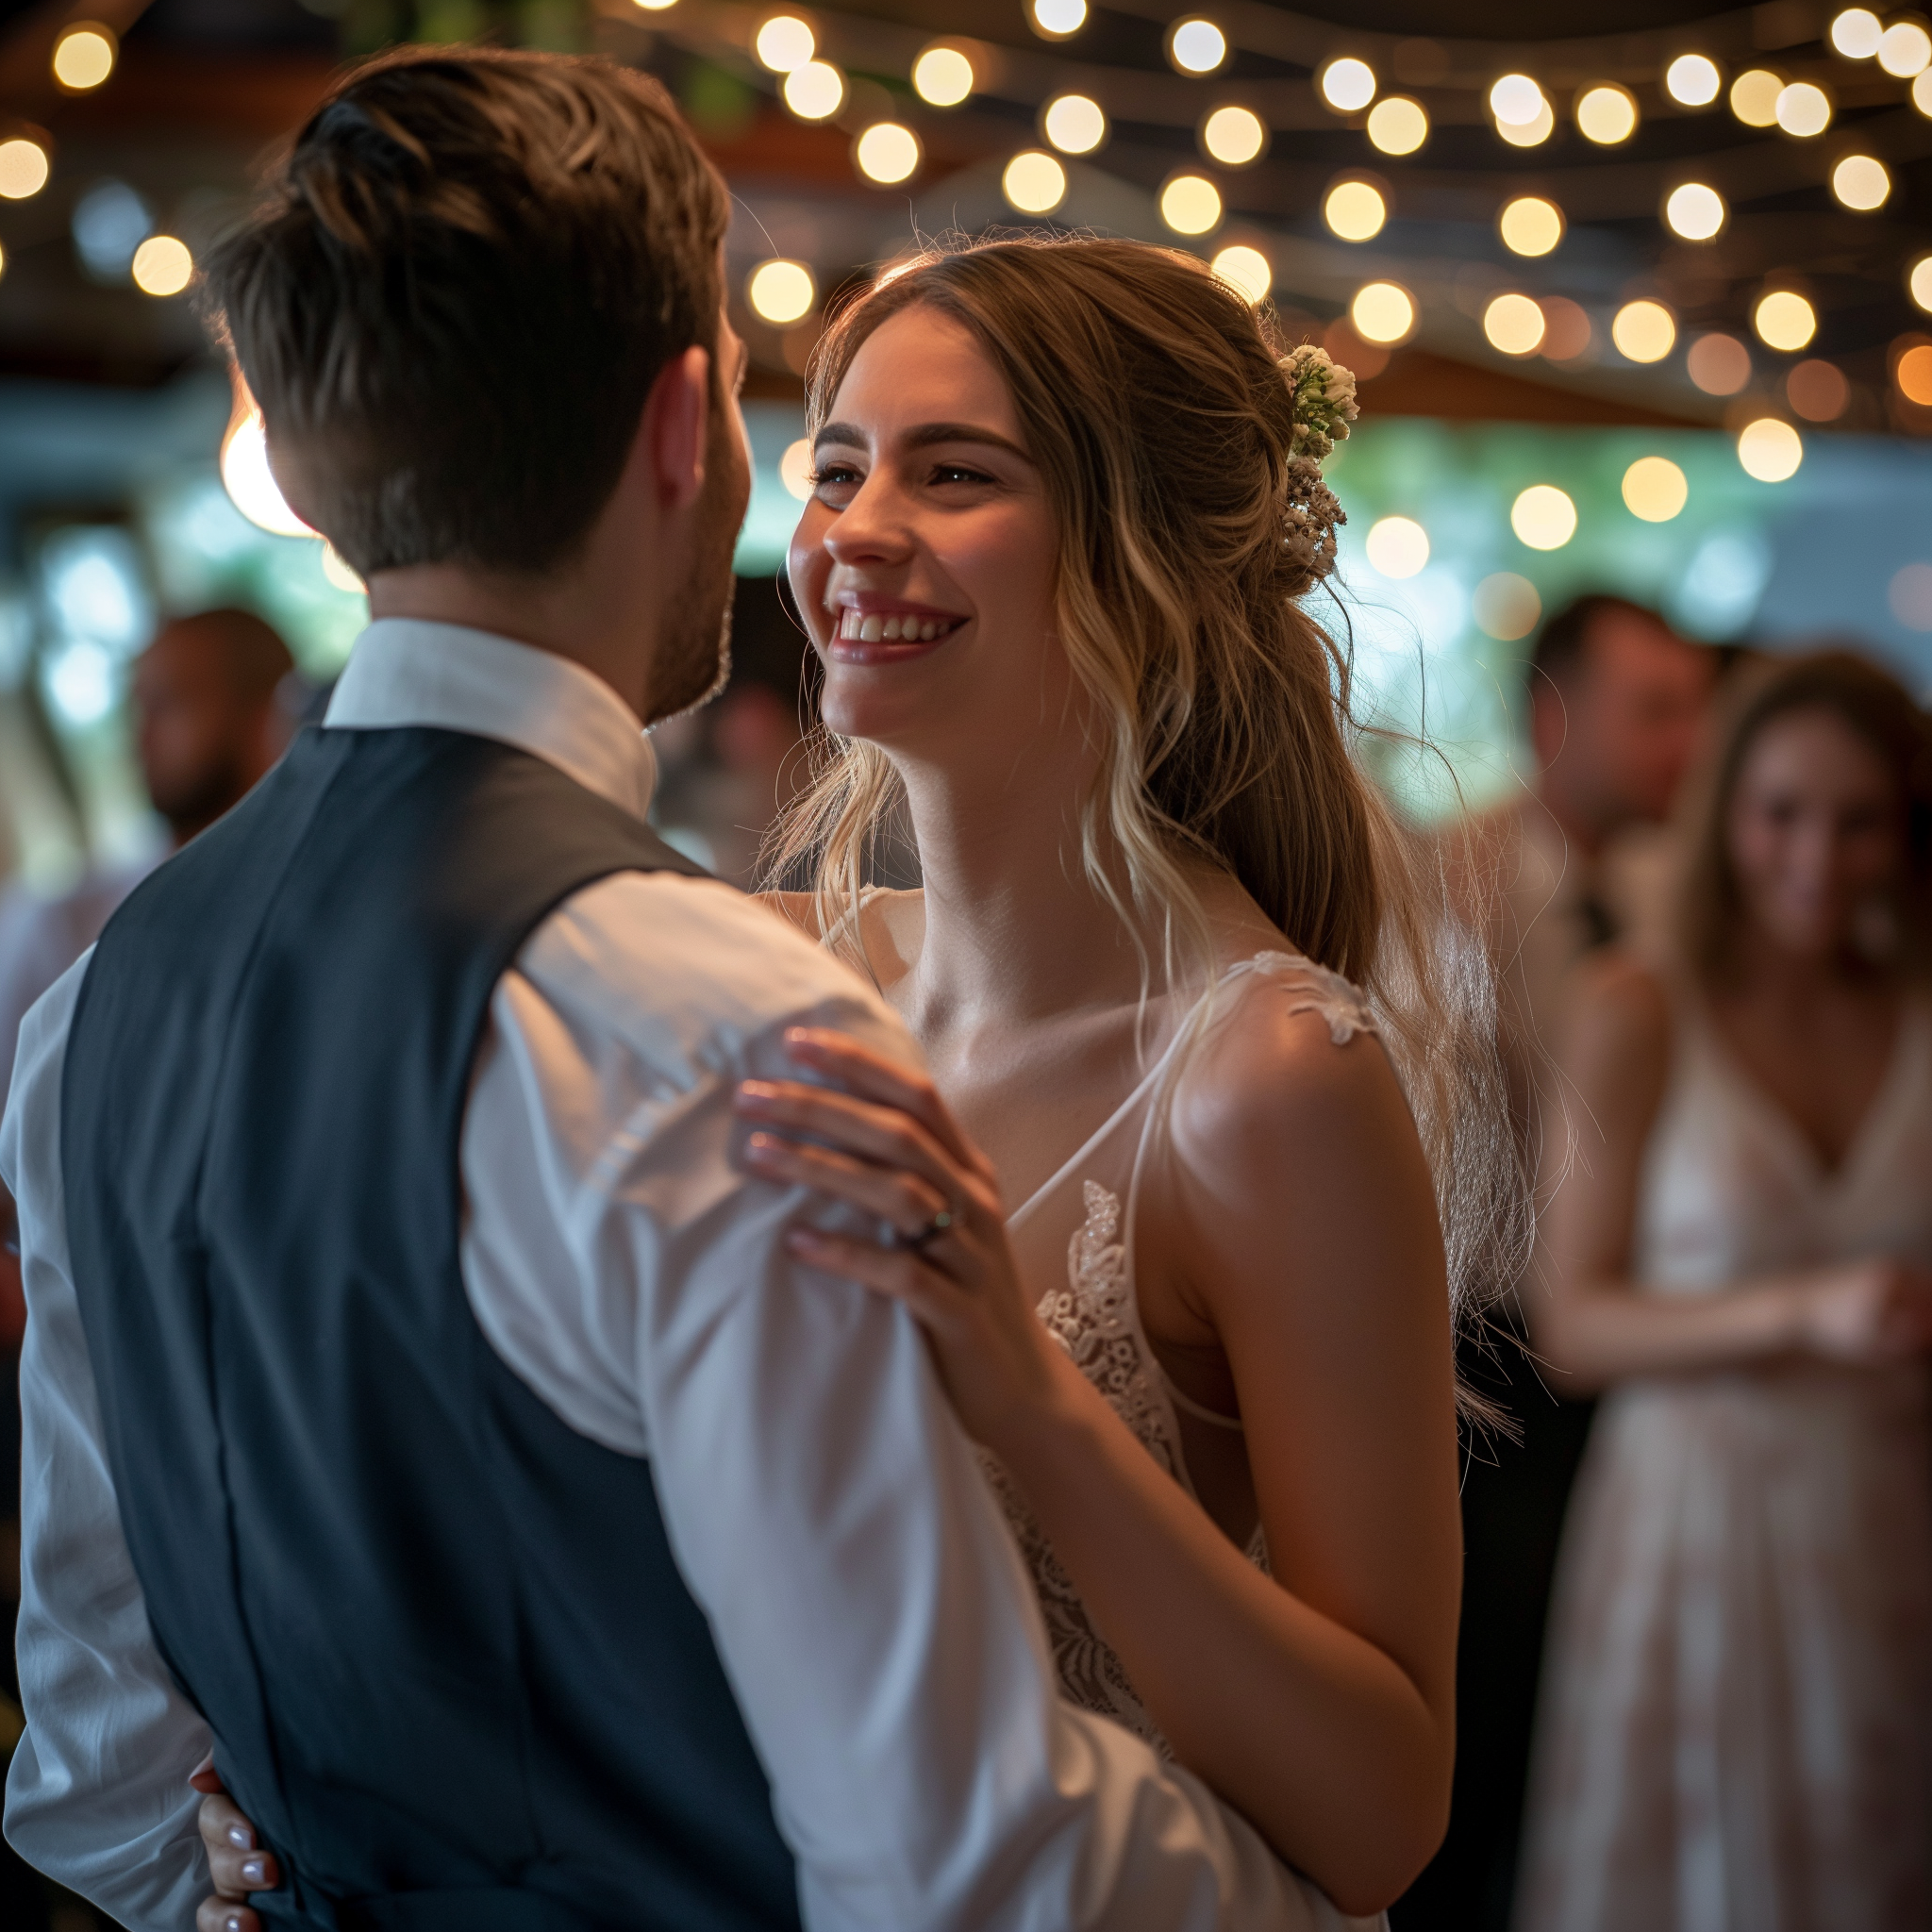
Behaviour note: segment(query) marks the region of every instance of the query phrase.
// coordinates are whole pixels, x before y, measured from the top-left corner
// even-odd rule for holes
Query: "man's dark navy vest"
[[[542,918],[575,889],[621,870],[692,870],[638,821],[533,757],[473,735],[415,729],[306,732],[257,793],[154,875],[108,924],[81,989],[64,1067],[62,1157],[74,1266],[122,1517],[158,1649],[218,1738],[217,1765],[292,1880],[258,1902],[273,1924],[424,1932],[746,1932],[798,1924],[793,1866],[707,1623],[673,1563],[647,1465],[575,1434],[499,1359],[474,1321],[458,1272],[460,1127],[475,1053],[495,982]]]

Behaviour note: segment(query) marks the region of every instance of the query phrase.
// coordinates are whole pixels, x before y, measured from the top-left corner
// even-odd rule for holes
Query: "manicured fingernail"
[[[267,1861],[265,1857],[256,1857],[243,1861],[240,1868],[242,1879],[252,1888],[265,1885],[267,1876]]]
[[[235,1847],[244,1850],[254,1849],[255,1840],[251,1828],[243,1824],[231,1824],[226,1831],[228,1841]]]

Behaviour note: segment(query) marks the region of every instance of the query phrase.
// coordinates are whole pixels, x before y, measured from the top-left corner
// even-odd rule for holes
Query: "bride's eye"
[[[985,472],[958,463],[945,463],[935,466],[931,480],[935,483],[963,483],[976,485],[989,485],[997,480]]]
[[[813,490],[820,492],[843,489],[849,490],[857,487],[863,479],[853,464],[829,459],[812,471],[810,479]]]

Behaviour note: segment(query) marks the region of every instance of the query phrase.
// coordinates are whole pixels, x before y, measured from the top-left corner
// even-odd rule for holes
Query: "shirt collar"
[[[657,779],[656,757],[634,714],[600,677],[567,658],[497,635],[445,623],[392,618],[374,621],[361,633],[333,692],[324,722],[325,728],[370,729],[431,726],[498,740],[542,758],[591,791],[641,818],[648,813]]]

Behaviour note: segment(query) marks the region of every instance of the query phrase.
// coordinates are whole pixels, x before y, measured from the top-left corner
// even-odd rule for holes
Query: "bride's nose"
[[[827,552],[838,564],[848,565],[899,563],[910,558],[916,542],[900,501],[877,475],[869,478],[832,523],[824,539]]]

